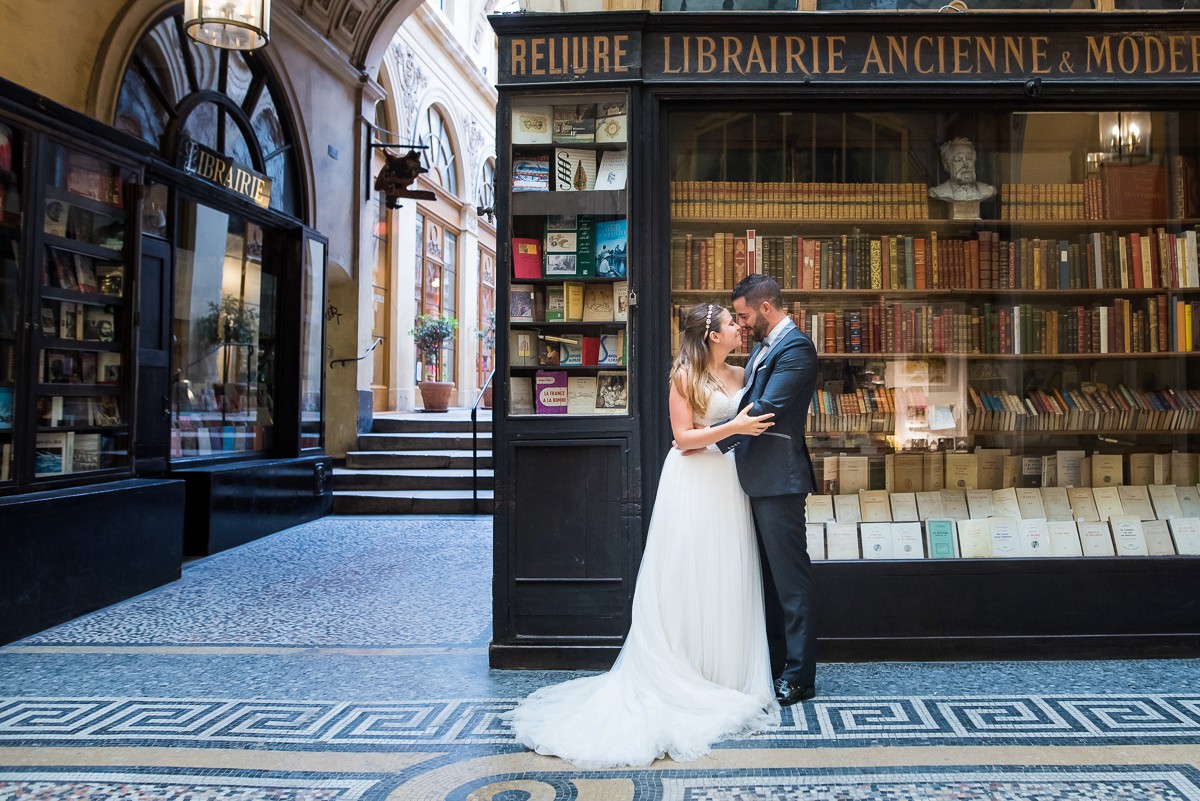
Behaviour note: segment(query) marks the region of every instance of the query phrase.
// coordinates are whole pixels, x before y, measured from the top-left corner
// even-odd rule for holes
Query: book
[[[1082,556],[1115,556],[1115,551],[1109,525],[1108,523],[1099,521],[1086,521],[1077,523],[1082,549]]]
[[[1023,519],[1030,519],[1047,518],[1041,492],[1039,488],[1022,487],[1014,490],[1019,510],[1019,517]]]
[[[83,305],[82,330],[82,339],[90,341],[111,342],[115,341],[115,317],[112,307]]]
[[[856,522],[832,521],[825,524],[826,544],[827,556],[829,560],[855,560],[860,559],[858,526]]]
[[[59,199],[47,198],[44,209],[44,232],[52,236],[63,237],[67,236],[67,227],[70,216],[71,206]]]
[[[512,188],[514,192],[532,191],[549,192],[551,187],[550,155],[533,155],[528,156],[514,157],[512,169]]]
[[[98,280],[91,258],[85,255],[79,254],[73,254],[76,281],[80,291],[87,292],[94,292],[98,291]]]
[[[941,453],[924,453],[923,458],[923,467],[922,486],[924,490],[929,491],[941,490],[946,487],[945,480],[944,460]]]
[[[915,493],[909,492],[890,493],[889,499],[891,514],[891,519],[895,522],[916,522],[920,520]]]
[[[840,455],[838,459],[839,493],[844,494],[856,493],[869,488],[869,459],[865,456],[850,456]]]
[[[0,386],[0,430],[7,430],[12,429],[13,425],[14,407],[14,399],[13,388],[8,386]]]
[[[918,509],[918,514],[921,520],[927,521],[931,519],[946,518],[944,507],[942,501],[942,495],[940,491],[922,491],[914,493]]]
[[[513,284],[509,286],[509,322],[534,322],[534,289],[533,285]]]
[[[582,321],[584,313],[585,283],[576,281],[565,281],[563,287],[565,308],[564,319],[568,321]]]
[[[1120,454],[1093,454],[1092,459],[1092,487],[1099,487],[1115,486],[1123,483],[1123,461]]]
[[[1015,488],[1010,487],[991,491],[994,516],[1021,520],[1024,516],[1017,498]]]
[[[1050,486],[1042,486],[1040,490],[1047,521],[1075,521],[1066,488]]]
[[[598,385],[598,377],[590,376],[569,376],[567,386],[567,414],[594,414],[596,410],[596,404]]]
[[[627,221],[623,219],[599,221],[595,224],[595,273],[596,277],[625,278],[627,274]]]
[[[1055,482],[1055,486],[1067,488],[1088,486],[1082,481],[1082,461],[1086,453],[1080,450],[1058,450],[1056,454],[1056,465],[1057,469]]]
[[[863,522],[859,526],[863,559],[891,559],[893,555],[891,532],[891,523],[879,523]]]
[[[538,366],[559,366],[561,363],[561,344],[558,337],[552,339],[543,335],[539,336],[538,353]]]
[[[1200,489],[1195,485],[1176,485],[1176,493],[1182,514],[1181,516],[1188,517],[1200,517]]]
[[[978,457],[972,453],[945,453],[945,476],[946,486],[953,489],[978,489]]]
[[[595,131],[595,142],[600,143],[622,143],[628,140],[628,119],[626,102],[624,98],[612,101],[602,101],[598,104]]]
[[[540,415],[559,414],[567,414],[567,373],[563,371],[547,371],[539,370],[535,375],[534,381],[535,393],[534,397],[536,413]]]
[[[921,526],[919,522],[891,522],[889,526],[891,536],[892,558],[899,559],[919,559],[924,558],[925,554],[923,546]]]
[[[585,143],[594,142],[596,137],[596,105],[589,103],[576,103],[578,104],[554,105],[552,109],[552,142],[556,144]]]
[[[119,352],[101,351],[96,353],[95,384],[119,384],[122,376],[122,357]]]
[[[954,520],[945,518],[933,518],[925,521],[927,551],[930,558],[957,558],[959,554],[957,539],[956,524]]]
[[[509,394],[509,413],[513,415],[529,415],[535,413],[532,380],[526,376],[514,376],[509,378],[508,384]]]
[[[1156,519],[1155,511],[1151,503],[1147,488],[1143,485],[1122,485],[1117,488],[1122,504],[1124,514],[1137,516],[1143,521]]]
[[[71,442],[75,432],[50,432],[37,434],[35,444],[35,476],[42,476],[60,474],[69,472],[72,464]]]
[[[889,494],[886,490],[863,490],[859,491],[860,508],[863,522],[876,523],[888,523],[892,522]]]
[[[577,257],[575,253],[548,253],[545,258],[545,277],[549,278],[558,277],[578,277]]]
[[[1106,218],[1120,220],[1161,219],[1167,217],[1169,211],[1166,167],[1162,164],[1128,165],[1105,163],[1100,168]]]
[[[1180,555],[1200,555],[1200,518],[1175,518],[1167,521],[1170,529],[1176,553]]]
[[[583,357],[582,336],[577,334],[565,334],[556,338],[558,347],[558,365],[563,366],[583,366]]]
[[[1099,519],[1107,522],[1111,517],[1125,515],[1117,486],[1105,486],[1103,487],[1093,487],[1092,492]]]
[[[86,434],[82,433],[74,433],[71,453],[72,457],[71,468],[68,472],[83,472],[101,469],[101,436],[97,433]]]
[[[1171,536],[1168,521],[1158,520],[1140,522],[1147,547],[1147,554],[1151,556],[1160,556],[1175,555],[1176,551]]]
[[[992,542],[992,556],[1008,558],[1021,556],[1021,545],[1018,533],[1018,524],[1016,519],[993,517],[986,520]]]
[[[1161,485],[1155,484],[1148,487],[1149,496],[1155,510],[1155,518],[1160,520],[1183,517],[1183,513],[1177,498],[1174,485],[1170,484]]]
[[[1116,515],[1109,520],[1116,556],[1148,556],[1149,552],[1141,520],[1136,515]]]
[[[1071,487],[1066,490],[1070,506],[1072,517],[1076,522],[1093,522],[1101,520],[1099,514],[1091,488],[1085,487]]]
[[[624,189],[627,181],[627,155],[625,151],[605,151],[601,157],[594,188],[600,191],[608,191]]]
[[[624,414],[628,412],[628,375],[623,371],[600,371],[597,376],[598,384],[596,407],[597,413],[610,414]]]
[[[861,521],[862,517],[858,493],[853,494],[841,494],[833,496],[836,521],[844,523],[849,522],[857,523]]]
[[[992,497],[992,490],[986,489],[968,489],[965,493],[970,519],[983,519],[994,516],[995,512]]]
[[[958,489],[947,489],[940,492],[944,516],[960,521],[971,519],[964,490]]]
[[[981,520],[959,519],[957,523],[960,557],[965,558],[986,558],[992,556],[992,538],[988,520]]]
[[[590,150],[566,148],[556,148],[554,155],[554,191],[560,192],[583,191],[590,191],[596,188],[597,169],[596,154]]]
[[[628,281],[617,281],[612,284],[613,308],[613,321],[627,321],[629,304]]]
[[[1083,555],[1077,524],[1073,521],[1048,521],[1047,525],[1049,540],[1049,555],[1055,557],[1077,557]]]
[[[518,279],[539,279],[543,277],[542,243],[539,239],[520,237],[512,237],[514,277]]]
[[[1047,520],[1042,519],[1023,519],[1017,521],[1018,543],[1018,550],[1020,557],[1042,557],[1050,555],[1049,533]]]
[[[565,301],[564,290],[562,286],[547,286],[545,293],[546,300],[544,314],[546,322],[564,321],[565,317],[566,308]]]
[[[924,490],[923,473],[924,455],[919,453],[899,453],[885,455],[884,459],[885,469],[885,488],[890,492],[919,492]]]
[[[613,293],[611,286],[603,283],[592,283],[585,286],[583,301],[583,312],[582,319],[586,322],[608,322],[614,320]]]
[[[806,526],[806,551],[811,561],[820,561],[826,559],[825,524],[818,524],[808,523]]]
[[[806,520],[810,523],[818,523],[823,524],[836,519],[834,513],[833,500],[832,496],[813,493],[808,495],[806,505]]]
[[[531,106],[522,108],[514,107],[512,111],[512,123],[511,140],[513,144],[551,144],[553,132],[553,109],[549,106]]]

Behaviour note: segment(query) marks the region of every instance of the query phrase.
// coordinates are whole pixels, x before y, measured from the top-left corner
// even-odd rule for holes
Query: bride
[[[764,618],[760,565],[750,504],[739,485],[732,453],[722,454],[713,444],[733,434],[759,435],[771,425],[771,414],[751,418],[745,409],[735,415],[742,392],[743,368],[726,364],[726,356],[741,343],[741,332],[729,311],[716,304],[700,304],[689,311],[681,330],[680,352],[671,370],[669,408],[676,445],[665,459],[634,595],[631,628],[616,662],[609,673],[577,679],[536,691],[506,715],[519,742],[540,754],[556,755],[583,768],[643,766],[665,755],[684,762],[703,756],[718,740],[758,731],[778,723],[779,711],[772,688]]]

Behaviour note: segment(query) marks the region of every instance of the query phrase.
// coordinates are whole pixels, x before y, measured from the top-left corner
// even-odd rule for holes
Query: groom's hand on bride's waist
[[[703,448],[681,449],[676,440],[672,440],[672,447],[677,450],[681,451],[682,455],[687,456],[692,455],[706,451],[708,448]]]

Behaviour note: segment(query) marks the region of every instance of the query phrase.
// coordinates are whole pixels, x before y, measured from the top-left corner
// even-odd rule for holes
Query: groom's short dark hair
[[[761,274],[752,274],[741,280],[732,291],[731,301],[744,297],[748,305],[756,307],[765,300],[778,309],[783,310],[783,299],[781,290],[777,282],[768,276]]]

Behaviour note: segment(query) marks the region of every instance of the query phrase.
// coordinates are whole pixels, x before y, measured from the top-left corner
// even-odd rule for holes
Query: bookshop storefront
[[[667,14],[619,13],[494,16],[500,39],[500,295],[510,297],[498,353],[495,627],[491,658],[496,665],[600,665],[613,658],[628,625],[633,583],[663,457],[671,444],[665,383],[683,313],[699,302],[729,304],[729,291],[747,273],[769,274],[781,285],[788,314],[816,345],[821,373],[807,419],[808,442],[822,491],[809,497],[809,547],[820,600],[819,634],[823,659],[1195,653],[1200,644],[1195,575],[1200,566],[1200,374],[1197,160],[1200,156],[1200,14]],[[619,218],[627,228],[628,319],[564,315],[554,299],[577,283],[590,292],[600,280],[583,234]],[[539,357],[551,342],[622,336],[620,371],[629,401],[617,411],[570,403],[604,368]],[[616,152],[629,167],[618,192],[589,180]],[[614,143],[601,132],[606,108],[631,134]],[[542,403],[561,378],[565,404]],[[577,486],[588,486],[584,505],[567,501]]]
[[[170,13],[144,35],[124,77],[113,127],[71,111],[10,83],[0,84],[0,443],[0,560],[7,580],[0,596],[0,641],[8,641],[179,577],[183,554],[210,554],[328,513],[330,460],[322,454],[326,240],[305,226],[305,182],[288,107],[265,63],[246,55],[190,45]]]

